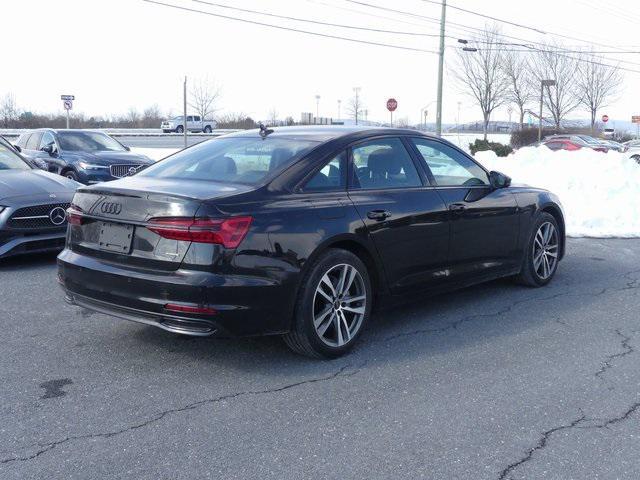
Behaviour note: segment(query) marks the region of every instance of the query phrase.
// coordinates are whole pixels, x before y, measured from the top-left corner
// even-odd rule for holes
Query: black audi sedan
[[[387,298],[457,288],[500,277],[512,276],[528,286],[543,286],[552,279],[564,252],[565,241],[563,212],[557,197],[546,190],[512,185],[508,176],[487,170],[449,142],[411,130],[332,127],[286,127],[248,131],[209,140],[168,157],[135,176],[79,189],[68,212],[69,224],[66,248],[58,257],[59,278],[70,304],[189,335],[236,335],[281,334],[291,349],[313,357],[336,357],[350,349],[365,329],[374,303]]]
[[[0,136],[0,258],[20,254],[54,250],[61,251],[64,245],[66,230],[66,210],[69,206],[74,193],[79,184],[71,180],[38,169],[31,165],[6,141]]]
[[[153,163],[151,159],[143,155],[134,153],[115,139],[103,132],[87,130],[69,130],[39,129],[22,134],[16,143],[26,158],[41,165],[47,170],[61,175],[84,184],[92,184],[112,180],[130,175]]]

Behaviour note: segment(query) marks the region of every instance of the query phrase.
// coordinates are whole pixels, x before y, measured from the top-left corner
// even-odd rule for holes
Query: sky
[[[412,124],[420,121],[420,110],[426,106],[428,121],[434,122],[437,76],[438,44],[440,6],[426,0],[363,0],[359,3],[347,0],[208,0],[223,5],[325,22],[433,36],[422,36],[375,32],[316,25],[224,9],[191,0],[157,0],[166,3],[223,15],[327,34],[430,51],[411,51],[284,31],[135,0],[24,0],[2,2],[3,19],[0,38],[6,56],[0,81],[0,97],[13,93],[21,110],[41,113],[62,111],[61,93],[76,95],[74,110],[89,115],[123,114],[133,107],[140,112],[155,103],[166,113],[181,113],[183,78],[196,82],[207,78],[220,86],[219,113],[242,112],[256,119],[266,119],[273,108],[281,119],[289,115],[298,120],[302,111],[316,112],[316,95],[320,95],[319,116],[338,117],[338,100],[342,100],[341,117],[354,88],[358,86],[370,120],[387,121],[386,99],[393,97],[399,102],[394,118],[406,117]],[[547,32],[543,33],[502,23],[502,34],[537,42],[553,39],[566,49],[588,45],[581,40],[593,42],[593,48],[605,51],[640,51],[637,29],[640,19],[637,0],[618,0],[612,8],[597,0],[453,0],[449,4]],[[483,28],[490,20],[451,8],[447,12],[447,46],[445,53],[443,116],[445,123],[467,122],[481,119],[480,110],[452,79],[459,38],[470,38],[470,31],[464,27]],[[625,88],[615,103],[603,110],[611,119],[630,120],[631,115],[640,114],[640,53],[628,54],[606,54],[607,62],[630,61],[620,65],[638,72],[625,72]],[[413,13],[406,15],[373,8],[371,4]],[[508,119],[506,107],[494,115],[494,119]],[[574,112],[572,118],[588,118],[586,113]]]

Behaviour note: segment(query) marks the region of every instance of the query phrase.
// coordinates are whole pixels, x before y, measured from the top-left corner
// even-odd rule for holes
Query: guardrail
[[[184,133],[165,133],[160,129],[135,129],[113,128],[108,128],[106,129],[88,129],[86,130],[100,131],[115,137],[182,137]],[[210,133],[187,133],[189,137],[193,136],[210,137],[214,137],[239,131],[241,129],[215,129]],[[33,130],[34,129],[0,129],[0,135],[1,135],[9,139],[16,138],[23,133]]]

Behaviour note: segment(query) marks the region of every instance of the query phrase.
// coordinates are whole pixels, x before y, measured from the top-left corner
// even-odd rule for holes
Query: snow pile
[[[506,157],[497,157],[492,151],[476,153],[475,158],[487,168],[491,170],[497,170],[510,176],[514,183],[522,183],[547,189],[558,195],[565,211],[567,234],[576,237],[640,237],[640,164],[624,154],[615,152],[602,153],[584,149],[576,151],[552,151],[545,147],[525,147]]]

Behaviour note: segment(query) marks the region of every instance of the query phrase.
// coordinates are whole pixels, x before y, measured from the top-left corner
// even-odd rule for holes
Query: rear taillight
[[[83,223],[83,219],[82,212],[76,208],[75,209],[73,204],[71,207],[67,209],[67,220],[70,225],[82,225]]]
[[[198,305],[178,304],[165,304],[164,309],[168,311],[182,313],[189,313],[211,315],[217,314],[217,310],[212,308]]]
[[[147,225],[147,229],[151,230],[164,238],[201,243],[221,244],[226,248],[237,248],[248,232],[252,220],[250,216],[224,218],[222,219],[198,218],[182,218],[170,217],[150,219]]]

